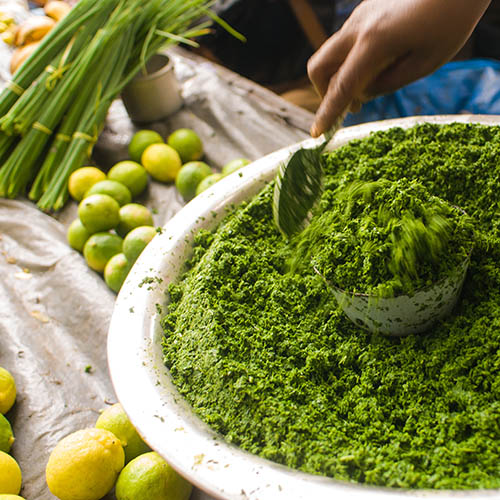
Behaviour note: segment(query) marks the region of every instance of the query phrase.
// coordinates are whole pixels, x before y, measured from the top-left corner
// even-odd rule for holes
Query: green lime
[[[12,375],[9,371],[4,368],[0,367],[0,414],[4,414],[8,412],[13,405],[15,401],[16,397],[16,388],[15,381]]]
[[[200,159],[203,155],[203,145],[201,139],[193,130],[186,128],[181,128],[170,134],[167,140],[167,144],[175,149],[178,153],[183,163]]]
[[[0,491],[4,494],[11,494],[16,495],[20,492],[22,480],[22,476],[20,468],[15,459],[7,453],[0,451]]]
[[[98,500],[105,496],[113,487],[120,472],[124,465],[124,452],[119,439],[112,433],[104,429],[89,428],[77,431],[67,436],[60,441],[51,452],[46,468],[46,481],[51,493],[61,500]]]
[[[15,439],[12,430],[11,426],[9,422],[4,415],[0,414],[0,451],[7,453],[9,452],[12,445]]]
[[[183,165],[178,174],[175,181],[176,186],[179,192],[185,201],[188,201],[194,197],[196,193],[196,190],[201,181],[212,174],[212,170],[206,163],[199,161],[192,161]]]
[[[125,453],[125,464],[138,456],[151,450],[145,442],[141,438],[133,426],[119,402],[104,410],[97,420],[95,427],[98,428],[107,429],[120,439]]]
[[[89,231],[82,223],[79,219],[75,219],[70,225],[67,232],[67,240],[70,246],[79,252],[82,252],[85,244],[88,239],[91,235]]]
[[[156,234],[156,228],[149,226],[141,226],[134,229],[128,233],[123,242],[123,252],[127,258],[133,264],[135,261],[147,245],[153,238]]]
[[[83,167],[76,170],[70,175],[68,182],[68,189],[71,196],[78,202],[82,200],[86,192],[96,183],[106,179],[106,174],[97,168],[89,166],[90,167]]]
[[[114,165],[108,172],[108,179],[120,182],[128,188],[133,198],[134,198],[141,194],[146,188],[148,181],[148,177],[146,169],[141,165],[134,161],[123,161]]]
[[[104,269],[104,279],[109,288],[116,293],[118,293],[131,268],[131,264],[123,253],[118,253],[110,258]]]
[[[147,147],[152,144],[159,143],[164,143],[162,136],[158,133],[152,130],[141,130],[135,133],[128,147],[129,154],[131,159],[136,162],[141,162],[141,158],[142,154]]]
[[[243,167],[251,163],[249,159],[243,158],[239,158],[232,160],[223,166],[221,172],[223,176],[226,176]]]
[[[92,235],[84,245],[83,254],[89,267],[98,272],[103,272],[108,261],[115,255],[122,252],[122,238],[114,234],[105,232],[100,232]]]
[[[153,219],[150,210],[145,206],[135,203],[131,203],[121,207],[119,213],[120,221],[116,229],[116,231],[120,236],[125,237],[128,232],[137,227],[142,226],[153,226]]]
[[[141,163],[150,175],[156,180],[162,182],[173,182],[175,179],[182,165],[181,159],[176,150],[166,144],[152,144],[146,148],[141,157]]]
[[[155,452],[149,452],[139,456],[127,464],[121,472],[117,480],[115,492],[117,500],[137,500],[145,498],[157,500],[188,500],[192,490],[192,485],[178,474],[175,470],[171,468],[163,458]]]
[[[120,206],[115,199],[106,194],[94,194],[83,199],[80,203],[78,209],[78,213],[80,220],[90,233],[94,233],[104,231],[115,228],[118,224],[120,220],[119,215]]]
[[[118,181],[106,179],[95,184],[86,192],[85,197],[90,196],[94,194],[104,194],[110,196],[117,201],[120,206],[122,206],[132,201],[132,196],[130,191],[127,186]]]
[[[218,173],[214,173],[204,178],[198,185],[196,189],[196,195],[200,195],[199,194],[207,189],[217,182],[223,177],[222,174]]]

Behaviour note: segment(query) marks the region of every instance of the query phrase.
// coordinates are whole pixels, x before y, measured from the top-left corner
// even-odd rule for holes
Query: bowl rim
[[[408,490],[362,485],[309,474],[292,469],[251,454],[227,442],[193,414],[188,404],[176,390],[163,363],[160,341],[161,333],[160,319],[166,302],[165,288],[168,283],[176,280],[190,249],[194,234],[200,229],[214,227],[224,216],[227,209],[249,198],[274,178],[279,164],[298,148],[315,146],[321,142],[322,138],[305,140],[274,152],[229,175],[195,198],[178,212],[161,230],[143,252],[129,274],[116,300],[110,324],[107,343],[108,363],[111,380],[117,397],[136,429],[146,442],[169,462],[171,466],[198,488],[213,497],[221,499],[287,500],[310,499],[318,500],[330,498],[359,500],[383,498],[396,500],[410,497],[500,499],[500,490]],[[372,132],[397,127],[407,128],[424,122],[442,124],[455,122],[500,125],[500,116],[486,115],[443,115],[412,117],[374,122],[341,129],[328,146],[329,151],[352,140],[365,137]]]

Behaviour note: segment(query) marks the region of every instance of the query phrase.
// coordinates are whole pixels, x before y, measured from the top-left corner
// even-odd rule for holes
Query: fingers
[[[376,44],[356,43],[343,63],[335,74],[330,78],[325,95],[315,117],[315,120],[311,128],[311,136],[317,137],[331,127],[337,118],[346,112],[352,106],[356,109],[365,94],[365,90],[381,71],[391,63],[385,54],[377,49]]]
[[[330,37],[313,55],[309,60],[307,66],[308,75],[314,87],[319,95],[323,98],[327,91],[331,76],[337,72],[352,48],[353,42],[349,34],[342,30]]]

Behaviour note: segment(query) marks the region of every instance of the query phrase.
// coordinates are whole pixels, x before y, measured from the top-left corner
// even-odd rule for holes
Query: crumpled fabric
[[[348,126],[366,122],[419,115],[464,114],[500,114],[500,62],[492,59],[470,59],[462,61],[453,61],[443,66],[430,75],[420,79],[390,94],[376,98],[369,102],[365,103],[359,113],[348,115],[343,125]]]

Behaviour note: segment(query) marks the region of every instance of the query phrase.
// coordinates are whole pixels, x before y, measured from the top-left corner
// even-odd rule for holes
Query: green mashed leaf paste
[[[338,191],[359,182],[417,180],[430,194],[466,211],[473,223],[475,242],[468,273],[460,300],[453,314],[424,334],[398,338],[372,334],[353,325],[340,311],[331,292],[306,259],[291,273],[287,264],[296,256],[296,244],[286,241],[274,226],[272,214],[272,185],[231,213],[213,233],[202,231],[196,237],[193,255],[180,282],[169,286],[170,306],[162,322],[164,330],[164,358],[176,386],[202,420],[225,436],[226,440],[263,457],[307,472],[355,482],[395,487],[449,489],[500,488],[500,128],[458,123],[444,126],[425,124],[406,130],[396,128],[356,140],[328,155],[325,190],[314,217],[320,217],[336,203]]]

